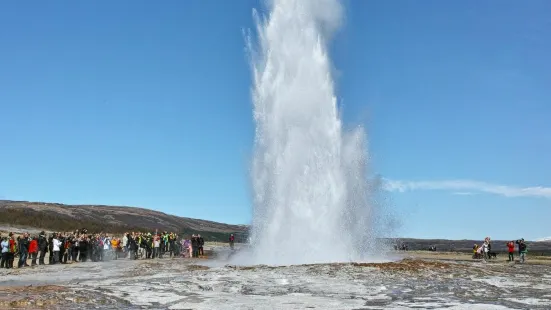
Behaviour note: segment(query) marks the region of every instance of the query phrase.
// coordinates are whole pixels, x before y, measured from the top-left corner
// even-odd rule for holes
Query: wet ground
[[[413,259],[407,259],[392,263],[366,264],[329,264],[276,267],[261,266],[241,267],[220,264],[216,267],[207,260],[164,259],[160,260],[138,261],[123,260],[100,263],[82,263],[0,271],[0,308],[41,308],[74,309],[77,302],[79,308],[105,309],[287,309],[551,309],[551,266],[510,264],[503,262],[495,263],[442,261]]]

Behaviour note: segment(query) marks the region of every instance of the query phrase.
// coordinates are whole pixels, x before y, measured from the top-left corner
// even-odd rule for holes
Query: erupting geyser
[[[352,132],[344,132],[339,115],[327,47],[331,36],[339,26],[342,16],[342,9],[338,0],[274,0],[269,2],[269,16],[264,19],[255,14],[257,25],[257,41],[249,45],[254,78],[253,92],[254,118],[256,124],[255,151],[252,172],[254,203],[250,258],[253,264],[295,264],[361,260],[369,251],[368,247],[372,244],[374,210],[370,201],[370,185],[367,180],[367,161],[365,134],[361,127]]]

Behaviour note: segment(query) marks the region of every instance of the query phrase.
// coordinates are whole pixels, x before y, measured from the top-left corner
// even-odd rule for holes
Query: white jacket
[[[54,252],[58,252],[60,251],[60,247],[62,244],[62,242],[57,239],[54,238],[53,241],[53,250]]]
[[[489,244],[485,243],[483,245],[483,250],[486,254],[489,250],[488,245]]]

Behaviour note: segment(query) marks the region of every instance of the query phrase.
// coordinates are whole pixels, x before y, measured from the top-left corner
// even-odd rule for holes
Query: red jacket
[[[15,253],[16,248],[15,244],[15,240],[11,239],[9,239],[9,252],[11,253]]]
[[[515,245],[513,242],[508,242],[510,243],[507,243],[508,248],[508,252],[511,253],[515,252],[514,251]]]
[[[29,248],[28,252],[31,253],[37,253],[38,251],[38,242],[36,239],[32,239],[29,244]]]

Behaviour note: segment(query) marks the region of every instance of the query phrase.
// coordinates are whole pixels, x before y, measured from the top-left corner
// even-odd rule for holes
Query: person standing
[[[48,240],[49,258],[49,264],[53,264],[54,263],[53,242],[54,237],[55,233],[53,233],[49,236]]]
[[[37,265],[38,247],[38,238],[35,236],[34,235],[29,243],[29,248],[28,252],[31,257],[31,266],[35,266]]]
[[[199,233],[198,236],[198,256],[204,256],[203,248],[204,246],[204,239]]]
[[[86,262],[88,253],[92,253],[88,251],[89,245],[89,240],[87,236],[83,235],[79,240],[79,254],[78,258],[80,262]]]
[[[149,259],[152,257],[153,239],[153,238],[149,232],[145,237],[145,240],[146,258]]]
[[[520,258],[520,262],[523,263],[525,262],[525,260],[527,252],[527,246],[524,240],[525,239],[521,239],[519,244]]]
[[[486,240],[482,245],[482,250],[483,260],[486,261],[488,260],[488,251],[489,253],[488,247],[488,243]]]
[[[514,262],[514,255],[515,243],[512,241],[511,241],[507,243],[508,251],[508,261],[510,262]]]
[[[30,266],[27,263],[27,258],[29,251],[29,238],[28,233],[24,233],[22,237],[19,238],[18,243],[18,249],[19,255],[18,268]]]
[[[161,256],[160,249],[161,243],[161,239],[159,235],[155,235],[154,237],[153,244],[153,253],[152,258],[160,258]]]
[[[165,231],[161,236],[161,255],[166,253],[170,250],[168,248],[169,240],[169,236],[168,232]]]
[[[177,238],[175,234],[174,233],[170,233],[169,236],[169,248],[170,256],[171,258],[176,256],[177,254],[177,245],[176,240]]]
[[[42,231],[39,236],[38,239],[38,248],[40,252],[39,261],[39,265],[43,265],[46,263],[44,262],[46,253],[48,250],[48,241],[46,235],[44,231]]]
[[[53,251],[52,264],[56,264],[60,262],[60,251],[62,244],[62,243],[58,238],[57,234],[54,233],[53,237],[52,242]]]
[[[193,253],[192,248],[191,239],[186,239],[186,249],[188,252],[188,257],[191,258],[193,257]]]
[[[136,237],[137,238],[133,233],[132,235],[128,237],[128,244],[127,242],[128,249],[129,255],[128,253],[128,258],[133,260],[137,259],[138,255],[138,250],[139,246],[136,241]]]
[[[158,236],[159,244],[159,248],[157,249],[158,253],[158,258],[162,258],[162,257],[165,252],[165,239],[166,235],[163,231],[163,234]]]
[[[524,241],[524,239],[522,238],[518,240],[516,240],[516,244],[520,246],[518,248],[518,252],[519,258],[521,253],[520,245],[521,241]]]
[[[8,257],[7,256],[8,262],[8,267],[6,268],[13,268],[14,261],[15,257],[16,249],[16,242],[12,233],[9,234],[9,238],[8,240],[9,244]]]
[[[234,248],[234,244],[235,240],[234,234],[231,234],[229,238],[230,247],[233,251]]]
[[[8,268],[8,264],[9,242],[7,238],[5,237],[3,238],[2,239],[0,244],[1,250],[1,257],[0,268]]]
[[[77,258],[79,253],[79,249],[80,243],[79,236],[75,235],[73,239],[72,249],[71,254],[71,261],[73,262],[77,262]]]
[[[127,256],[129,252],[128,250],[129,244],[129,233],[127,232],[123,235],[122,242],[122,250],[125,256]]]
[[[191,239],[192,251],[192,257],[196,258],[197,256],[198,258],[198,239],[196,235],[194,234],[193,234]]]
[[[66,251],[65,246],[65,242],[66,238],[65,235],[60,232],[59,234],[58,232],[58,239],[60,243],[59,250],[59,254],[58,261],[59,263],[63,263],[63,258]]]

